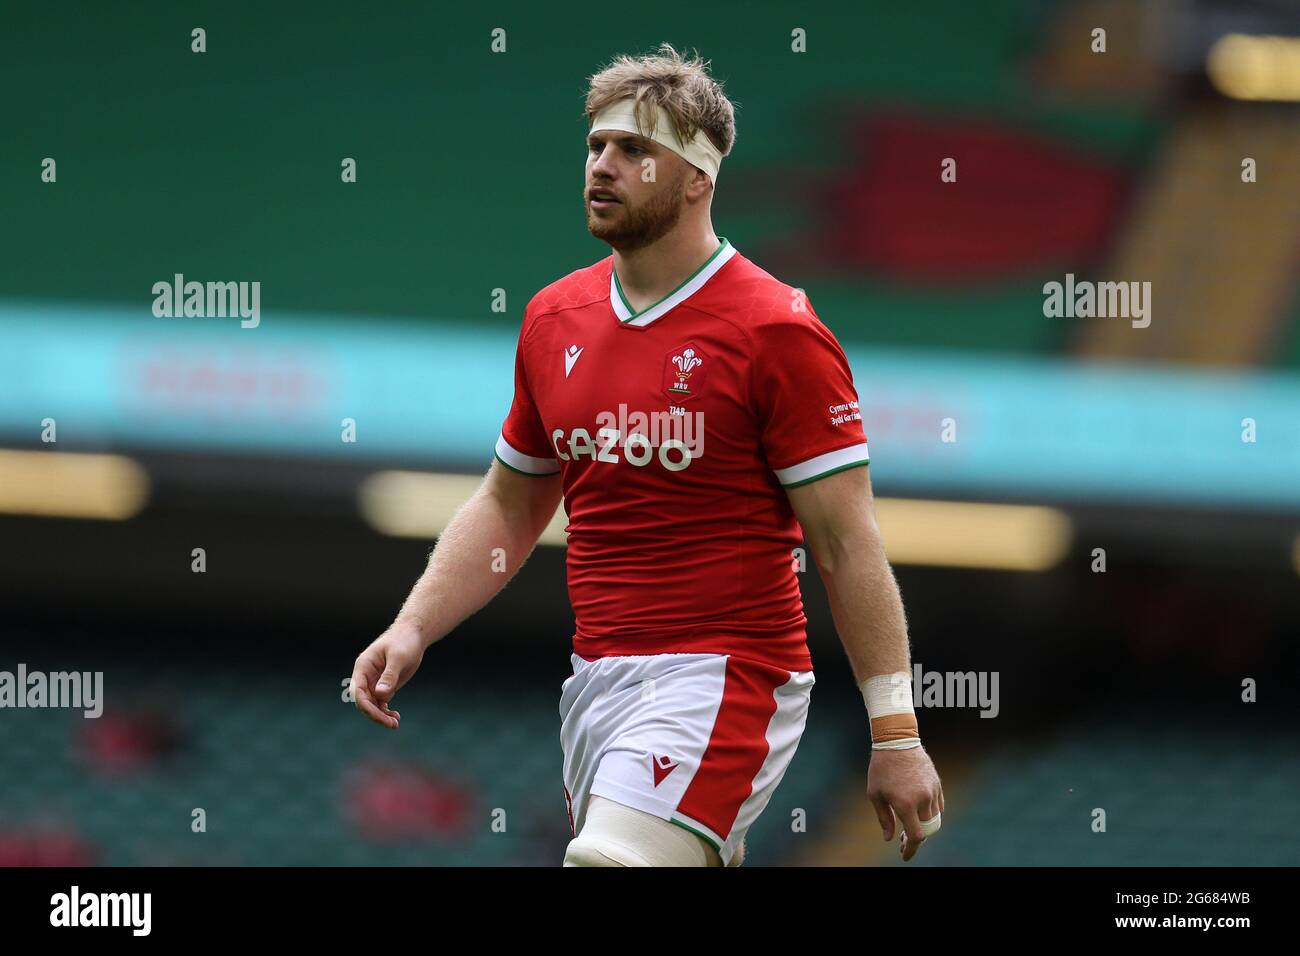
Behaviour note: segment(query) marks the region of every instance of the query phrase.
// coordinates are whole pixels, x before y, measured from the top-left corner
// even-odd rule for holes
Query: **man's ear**
[[[713,188],[712,181],[707,173],[697,167],[692,167],[692,172],[688,181],[687,194],[692,201],[700,201],[708,198]]]

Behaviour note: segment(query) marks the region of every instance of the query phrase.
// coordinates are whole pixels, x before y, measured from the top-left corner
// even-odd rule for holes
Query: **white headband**
[[[647,137],[675,152],[688,162],[703,170],[711,179],[715,188],[722,155],[701,129],[697,131],[691,142],[683,143],[679,138],[668,114],[662,106],[656,106],[657,120],[653,136],[639,127],[631,98],[626,98],[610,104],[596,114],[589,132],[600,130],[615,130],[633,133]]]

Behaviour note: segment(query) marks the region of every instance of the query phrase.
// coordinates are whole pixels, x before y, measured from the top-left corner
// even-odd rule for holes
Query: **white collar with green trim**
[[[736,254],[736,250],[725,237],[719,237],[720,245],[703,265],[674,290],[653,305],[638,313],[633,310],[627,301],[620,286],[616,270],[611,266],[610,303],[619,321],[628,326],[644,327],[661,317],[683,302],[700,289]]]

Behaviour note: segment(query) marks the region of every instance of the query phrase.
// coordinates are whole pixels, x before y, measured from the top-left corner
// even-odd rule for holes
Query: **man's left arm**
[[[932,833],[944,804],[941,783],[929,757],[919,741],[911,701],[910,660],[906,622],[900,591],[887,559],[875,517],[868,468],[862,465],[786,490],[827,591],[834,622],[869,711],[872,726],[873,750],[868,773],[868,794],[876,810],[886,841],[893,840],[896,815],[905,833],[899,847],[904,861],[912,859],[924,838],[922,820]]]

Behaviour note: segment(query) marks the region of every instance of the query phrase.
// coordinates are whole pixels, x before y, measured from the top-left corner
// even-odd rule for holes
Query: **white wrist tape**
[[[862,682],[860,687],[871,723],[873,750],[894,750],[911,749],[920,746],[919,732],[914,710],[912,695],[911,675],[905,671],[891,674],[873,676]]]

